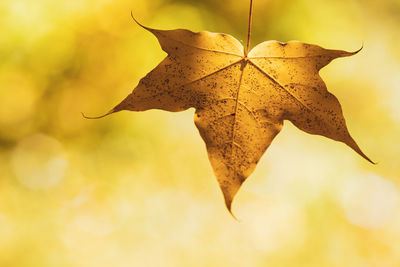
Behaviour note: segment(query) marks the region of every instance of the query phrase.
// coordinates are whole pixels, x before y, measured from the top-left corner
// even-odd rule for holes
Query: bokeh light
[[[351,223],[368,228],[376,228],[383,227],[394,215],[400,206],[400,199],[399,194],[394,184],[375,175],[367,174],[349,178],[345,183],[342,189],[341,199],[343,207],[347,217]]]
[[[61,144],[53,138],[39,134],[27,137],[21,140],[15,148],[11,157],[13,169],[18,180],[21,184],[31,189],[45,189],[57,185],[64,177],[66,173],[68,165],[68,161],[63,154]]]

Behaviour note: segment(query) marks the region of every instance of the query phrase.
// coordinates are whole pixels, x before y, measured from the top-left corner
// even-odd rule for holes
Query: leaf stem
[[[252,18],[253,4],[253,0],[250,0],[249,18],[248,23],[248,27],[247,42],[246,47],[244,52],[245,56],[246,57],[247,57],[249,50],[250,45],[251,31]]]

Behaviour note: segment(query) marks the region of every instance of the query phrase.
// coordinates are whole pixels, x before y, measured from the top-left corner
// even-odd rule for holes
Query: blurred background
[[[161,29],[183,28],[228,33],[245,42],[247,31],[248,1],[230,0],[81,0],[77,1],[27,0],[1,0],[0,5],[0,266],[211,266],[341,266],[378,267],[400,266],[400,48],[400,0],[295,0],[291,1],[255,0],[252,44],[275,39],[281,41],[298,40],[322,45],[327,48],[353,51],[365,46],[356,56],[336,60],[320,72],[328,87],[341,102],[350,132],[368,156],[379,163],[373,166],[343,144],[302,132],[287,122],[253,173],[240,190],[232,210],[241,222],[235,221],[225,208],[223,198],[207,158],[205,147],[193,123],[193,109],[178,114],[155,110],[139,113],[121,112],[99,120],[85,120],[79,112],[99,116],[121,101],[133,89],[140,79],[165,57],[154,37],[136,25],[130,17],[131,9],[142,24]]]

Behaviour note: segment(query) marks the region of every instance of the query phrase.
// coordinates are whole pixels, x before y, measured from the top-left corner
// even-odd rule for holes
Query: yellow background
[[[84,120],[79,112],[97,116],[107,111],[125,97],[145,74],[157,65],[165,55],[152,35],[136,25],[130,17],[130,10],[145,25],[161,29],[182,28],[228,33],[245,42],[247,27],[248,1],[98,0],[1,0],[0,5],[0,266],[140,266],[336,266],[379,267],[400,266],[400,48],[400,0],[299,0],[289,1],[255,0],[252,44],[271,39],[286,41],[294,39],[322,45],[327,48],[354,51],[364,45],[363,50],[355,56],[336,60],[320,72],[328,88],[341,102],[350,132],[367,155],[379,163],[373,166],[343,144],[301,132],[288,122],[261,160],[255,172],[244,184],[233,205],[233,211],[240,221],[235,221],[225,209],[223,199],[207,158],[205,147],[193,123],[193,109],[177,114],[154,110],[140,113],[123,112],[98,120]]]

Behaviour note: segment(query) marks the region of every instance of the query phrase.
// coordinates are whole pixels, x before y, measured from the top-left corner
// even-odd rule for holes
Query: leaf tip
[[[359,149],[355,151],[358,153],[365,159],[369,162],[373,164],[373,165],[377,165],[377,162],[372,161],[365,153],[360,150],[362,149],[357,148]]]
[[[232,209],[232,198],[231,200],[227,199],[225,199],[225,203],[226,207],[230,214],[233,218],[235,220],[238,222],[240,222],[240,220],[233,214]]]
[[[113,109],[111,110],[105,114],[100,116],[95,116],[93,117],[85,115],[82,111],[81,113],[82,117],[86,119],[99,119],[107,116],[115,112],[115,110]]]
[[[368,157],[364,154],[362,155],[361,156],[369,162],[374,165],[377,165],[379,163],[377,162],[372,161],[369,157]]]
[[[364,42],[363,41],[361,47],[357,50],[353,52],[350,53],[353,55],[354,55],[358,53],[362,50],[364,46]]]
[[[363,42],[361,46],[358,50],[350,52],[349,51],[335,50],[333,50],[337,53],[334,57],[334,58],[345,57],[349,57],[359,53],[363,48],[364,47],[364,43]]]
[[[134,20],[136,24],[145,29],[149,30],[149,28],[140,23],[134,16],[133,13],[132,9],[131,11],[131,16],[133,20]]]
[[[228,207],[227,205],[227,208],[230,214],[233,218],[235,220],[238,222],[240,222],[240,221],[233,213],[231,209],[231,206]]]
[[[355,149],[358,154],[359,154],[365,159],[369,162],[374,165],[376,165],[379,163],[372,161],[364,152],[363,153],[359,147],[358,146],[358,150],[357,148]]]

